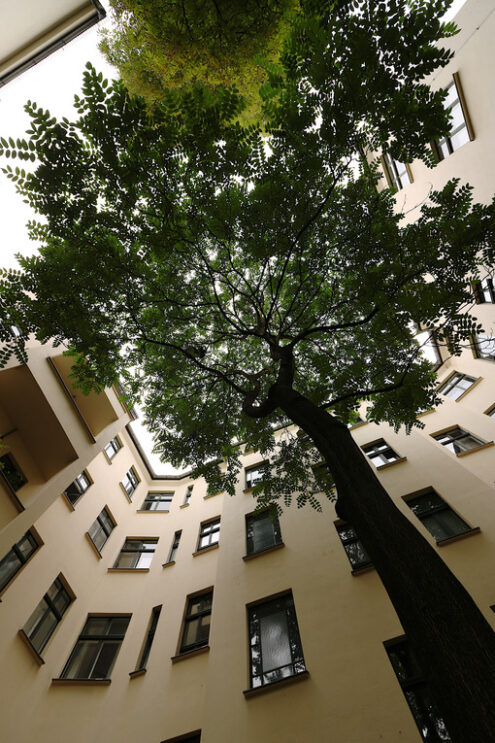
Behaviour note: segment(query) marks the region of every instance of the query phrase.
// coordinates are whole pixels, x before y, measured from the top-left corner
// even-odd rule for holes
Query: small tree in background
[[[235,89],[220,90],[214,101],[199,86],[183,96],[171,95],[152,114],[118,82],[110,86],[91,67],[86,74],[76,122],[58,121],[32,103],[26,107],[32,119],[29,141],[2,140],[4,155],[39,160],[34,173],[6,167],[20,192],[45,220],[30,225],[31,236],[43,243],[39,256],[21,260],[22,272],[4,272],[0,290],[5,309],[2,330],[7,350],[22,354],[27,333],[69,344],[76,355],[74,372],[83,384],[109,384],[120,374],[145,399],[148,423],[155,429],[158,449],[169,462],[193,464],[214,488],[233,492],[239,469],[237,441],[245,441],[273,461],[258,489],[264,502],[317,503],[312,465],[324,459],[338,490],[337,512],[356,529],[381,578],[427,678],[454,743],[495,740],[493,632],[470,597],[435,552],[390,500],[344,423],[365,399],[370,420],[411,427],[419,409],[436,404],[433,368],[421,359],[411,326],[420,322],[458,354],[470,334],[481,330],[468,310],[472,300],[466,276],[476,277],[482,263],[493,264],[494,206],[474,205],[470,188],[452,181],[429,198],[416,223],[404,225],[388,191],[378,193],[376,167],[363,162],[356,173],[356,152],[387,148],[397,159],[428,158],[425,142],[449,131],[441,93],[433,93],[420,80],[449,59],[449,53],[432,44],[454,30],[438,23],[442,2],[319,3],[305,2],[277,67],[262,90],[267,135],[239,123],[240,99]],[[300,432],[275,442],[274,427],[295,422]],[[219,455],[228,461],[223,476],[211,461]],[[12,340],[12,323],[22,334]]]

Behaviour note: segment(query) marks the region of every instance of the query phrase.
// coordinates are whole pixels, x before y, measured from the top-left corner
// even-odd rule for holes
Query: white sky
[[[71,117],[73,113],[73,95],[80,92],[85,63],[89,61],[108,78],[117,77],[116,70],[109,65],[98,50],[98,30],[110,23],[107,18],[0,89],[0,135],[6,137],[11,136],[15,138],[22,136],[29,126],[29,118],[22,108],[27,100],[35,101],[53,115]],[[5,267],[17,267],[16,253],[27,255],[34,253],[37,248],[36,243],[29,240],[25,225],[35,215],[15,192],[14,185],[0,173],[0,213],[3,241],[0,245],[0,266]],[[133,427],[156,471],[172,474],[174,470],[170,465],[162,463],[157,456],[151,453],[152,445],[151,435],[136,421]],[[451,19],[467,0],[454,0],[453,6],[444,19]],[[108,12],[108,2],[103,0],[103,4]]]

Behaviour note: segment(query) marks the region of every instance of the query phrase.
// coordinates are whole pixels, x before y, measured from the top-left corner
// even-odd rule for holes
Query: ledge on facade
[[[218,491],[218,492],[205,495],[203,498],[205,500],[221,495],[225,491]]]
[[[393,466],[401,463],[407,461],[407,457],[402,457],[398,459],[379,466],[378,465],[377,470],[383,470]]]
[[[168,510],[156,510],[144,509],[140,508],[142,509],[136,509],[136,512],[139,513],[159,514],[163,515],[164,514],[168,514],[171,512]]]
[[[26,646],[27,647],[36,663],[40,666],[46,662],[44,660],[38,652],[34,647],[29,638],[26,634],[22,628],[18,632],[19,636]]]
[[[253,487],[245,488],[243,491],[244,494],[248,494],[253,492],[256,486],[251,486]]]
[[[162,565],[163,568],[169,567],[170,566],[175,565],[175,560],[171,560],[173,561],[169,561],[163,564]]]
[[[102,556],[100,552],[96,546],[91,538],[91,537],[87,531],[85,535],[86,538],[89,543],[97,556],[98,556],[99,559],[102,559]]]
[[[218,549],[220,543],[216,543],[216,544],[208,546],[208,547],[198,550],[192,553],[192,556],[195,557],[204,553],[209,552],[215,549]]]
[[[172,663],[176,663],[191,657],[209,652],[210,648],[209,644],[205,646],[181,653],[175,656],[171,657]]]
[[[375,567],[373,563],[370,563],[351,570],[351,575],[356,576],[375,570]]]
[[[309,678],[309,671],[305,671],[275,682],[258,687],[242,691],[246,699],[253,696],[257,696],[280,688]]]
[[[243,561],[248,561],[263,555],[270,552],[275,551],[286,546],[284,542],[279,543],[271,546],[253,553],[247,554],[242,557]]]
[[[469,536],[480,533],[481,531],[480,527],[473,527],[457,535],[439,540],[436,541],[437,546],[441,547]]]
[[[186,504],[183,504],[179,507],[182,509],[187,508],[185,507],[189,507],[190,504],[188,503],[184,503]]]
[[[141,668],[135,670],[131,672],[129,672],[130,679],[136,678],[145,674],[146,672],[146,668]]]
[[[473,448],[466,451],[460,452],[455,455],[458,457],[463,457],[479,451],[490,447],[494,445],[494,440],[490,441]]]
[[[108,568],[108,572],[113,573],[148,573],[150,570],[150,568]]]
[[[459,402],[480,383],[483,379],[483,377],[478,377],[471,385],[468,389],[467,389],[458,397],[455,400],[456,403]]]
[[[425,416],[430,414],[436,412],[436,409],[434,408],[429,408],[429,409],[418,412],[416,415],[417,418]]]
[[[87,686],[107,686],[111,684],[111,679],[107,678],[103,679],[99,679],[57,678],[53,678],[51,684],[58,686],[70,686],[74,685]]]

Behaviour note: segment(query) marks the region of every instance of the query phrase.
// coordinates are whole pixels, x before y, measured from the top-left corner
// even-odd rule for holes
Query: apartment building
[[[432,708],[420,670],[413,667],[403,630],[378,576],[351,525],[338,521],[333,504],[321,496],[322,510],[287,508],[277,520],[255,510],[252,490],[261,474],[260,454],[246,451],[235,497],[222,493],[208,494],[205,481],[189,476],[159,476],[151,470],[128,424],[132,417],[115,388],[86,397],[72,387],[68,360],[56,349],[32,345],[27,366],[12,364],[0,373],[0,424],[4,447],[0,453],[0,607],[1,722],[3,739],[24,743],[34,738],[44,743],[130,743],[137,740],[153,743],[300,743],[304,742],[387,743],[449,740],[440,715]],[[442,406],[420,414],[425,428],[396,434],[389,426],[365,422],[365,408],[351,432],[393,500],[467,588],[490,623],[495,627],[493,565],[495,557],[495,346],[495,283],[488,266],[486,277],[473,288],[473,302],[487,333],[452,360],[443,349],[429,348],[438,370]],[[433,187],[456,175],[473,183],[479,200],[492,198],[494,85],[490,70],[495,17],[490,0],[469,0],[456,19],[463,31],[452,40],[457,55],[432,84],[452,88],[448,101],[455,115],[451,137],[435,145],[441,159],[432,171],[420,163],[404,165],[383,158],[399,203],[413,212]]]

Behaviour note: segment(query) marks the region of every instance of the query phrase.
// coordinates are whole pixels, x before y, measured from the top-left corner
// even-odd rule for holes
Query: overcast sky
[[[87,31],[79,37],[0,89],[0,136],[22,137],[29,125],[29,119],[22,108],[27,100],[35,101],[53,115],[71,117],[73,113],[73,96],[80,92],[85,63],[89,61],[108,78],[117,77],[116,70],[108,64],[98,50],[98,30],[109,23],[108,18]],[[35,216],[16,193],[13,185],[0,172],[0,194],[2,237],[0,249],[0,262],[3,267],[18,265],[14,254],[19,253],[25,255],[32,254],[37,248],[36,244],[28,239],[25,226],[27,221]],[[160,462],[159,458],[151,454],[152,442],[151,436],[140,424],[134,423],[134,428],[156,472],[173,474],[172,466]],[[467,0],[455,0],[445,19],[451,18]],[[108,2],[103,0],[103,4],[108,12]]]

